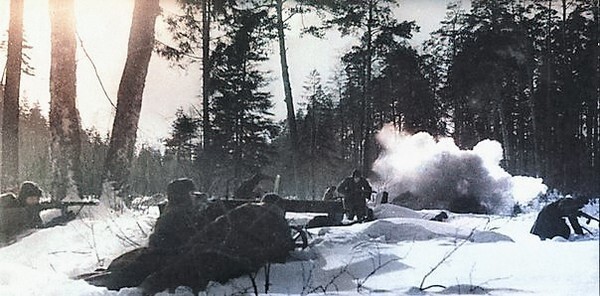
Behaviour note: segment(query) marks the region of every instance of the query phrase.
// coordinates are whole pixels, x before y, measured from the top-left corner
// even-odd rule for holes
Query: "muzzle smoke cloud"
[[[510,214],[516,202],[526,203],[547,190],[541,179],[521,176],[512,176],[499,166],[503,156],[503,150],[500,143],[490,140],[481,141],[471,150],[460,150],[451,138],[442,138],[437,140],[427,133],[422,132],[414,135],[402,135],[392,126],[385,126],[376,137],[384,150],[373,166],[373,170],[377,175],[376,185],[380,191],[387,190],[390,199],[413,209],[434,208],[443,208],[457,211],[461,209],[499,214]]]

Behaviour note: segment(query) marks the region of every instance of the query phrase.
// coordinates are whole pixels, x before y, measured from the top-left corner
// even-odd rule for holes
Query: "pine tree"
[[[109,142],[107,138],[102,136],[98,131],[94,129],[83,131],[82,138],[82,149],[81,162],[82,180],[80,188],[82,195],[87,195],[100,196],[102,193],[102,175],[109,148]]]
[[[19,180],[31,180],[37,183],[43,188],[50,188],[51,183],[49,147],[51,143],[51,137],[47,118],[43,117],[41,107],[36,102],[30,108],[26,100],[22,105],[21,112],[19,119],[19,157],[21,160],[19,164]]]
[[[4,86],[0,81],[0,86],[4,87],[2,94],[2,99],[3,103],[2,110],[1,176],[0,188],[4,190],[18,186],[19,166],[19,116],[20,112],[19,108],[19,104],[21,77],[21,70],[23,62],[22,54],[23,46],[23,0],[10,0],[10,18],[8,34],[8,41],[6,71],[6,83]]]
[[[201,121],[190,113],[186,113],[180,108],[176,114],[176,118],[172,125],[172,129],[170,137],[165,140],[165,144],[166,148],[164,162],[169,175],[173,178],[180,178],[184,177],[191,178],[195,178],[198,174],[193,163],[198,160],[197,152],[200,146],[199,131]]]
[[[189,114],[186,114],[182,109],[178,109],[176,113],[176,118],[172,125],[172,129],[170,137],[164,141],[167,149],[167,153],[173,155],[177,160],[190,162],[194,159],[195,155],[194,155],[197,147],[198,133],[201,121]]]
[[[531,63],[533,56],[531,42],[527,36],[526,25],[519,17],[523,12],[522,7],[512,5],[512,1],[478,1],[474,3],[461,34],[463,39],[450,67],[448,81],[455,120],[455,137],[460,146],[471,147],[481,140],[489,138],[501,141],[505,149],[505,156],[514,168],[515,161],[509,158],[515,155],[511,152],[514,148],[515,120],[513,116],[518,112],[524,112],[515,108],[519,102],[528,100],[526,94],[530,93],[533,70]],[[528,113],[519,115],[527,118]]]
[[[321,27],[312,27],[307,30],[321,36],[324,29],[337,28],[344,37],[351,34],[359,36],[359,45],[354,47],[345,57],[345,64],[351,63],[355,65],[352,75],[348,75],[350,79],[356,78],[354,87],[347,89],[361,102],[355,102],[350,105],[359,106],[354,115],[358,120],[358,127],[353,127],[355,152],[358,156],[358,166],[362,167],[363,171],[368,172],[371,164],[376,159],[376,152],[373,138],[374,130],[372,119],[375,115],[373,108],[374,91],[373,82],[376,65],[382,57],[377,39],[393,37],[409,39],[414,28],[414,22],[398,22],[393,16],[392,9],[398,5],[396,0],[363,0],[341,1],[322,1],[308,1],[313,5],[323,8],[329,14],[322,14],[325,18]]]
[[[390,121],[402,131],[413,133],[424,131],[434,135],[442,134],[443,126],[441,122],[442,114],[441,106],[433,93],[428,81],[425,76],[425,67],[421,57],[419,57],[416,51],[401,44],[396,44],[394,49],[390,50],[382,64],[380,75],[375,79],[374,84],[377,90],[375,98],[375,111],[380,116],[376,120],[378,130]]]
[[[266,9],[256,9],[254,10],[234,10],[234,17],[235,21],[230,29],[228,40],[222,40],[217,46],[213,55],[212,75],[213,79],[211,83],[215,89],[211,110],[215,116],[213,123],[214,131],[214,143],[210,150],[213,154],[209,157],[218,160],[211,171],[218,174],[224,179],[230,178],[235,183],[246,177],[267,164],[271,150],[268,143],[274,136],[277,130],[276,126],[270,118],[272,104],[269,93],[262,90],[266,85],[265,73],[257,69],[258,64],[267,59],[266,45],[272,36],[272,30]],[[200,162],[203,166],[208,164]]]
[[[300,114],[299,119],[299,147],[301,163],[299,167],[303,173],[305,186],[303,192],[298,192],[299,195],[305,195],[313,198],[318,198],[325,189],[338,181],[335,177],[339,175],[337,171],[341,164],[338,150],[339,144],[335,132],[335,122],[334,105],[330,96],[325,93],[321,81],[319,73],[314,69],[309,75],[304,86],[304,99],[307,101],[306,106],[306,114]]]
[[[159,150],[143,144],[140,150],[134,159],[131,172],[131,179],[132,191],[138,194],[147,196],[159,193],[164,192],[164,184],[167,184],[175,178],[173,172],[168,171],[166,163],[167,156],[163,156]]]
[[[80,159],[81,149],[81,127],[79,114],[76,104],[76,52],[74,4],[74,0],[50,0],[49,5],[51,33],[50,104],[49,124],[52,135],[51,158],[53,177],[51,192],[54,199],[61,200],[65,198],[81,198],[79,188],[81,181]]]
[[[534,117],[539,123],[536,128],[535,139],[539,144],[535,154],[540,160],[538,171],[549,182],[564,190],[592,192],[598,188],[597,182],[589,180],[598,176],[597,162],[598,140],[598,79],[600,71],[598,64],[598,18],[598,5],[584,1],[574,1],[570,10],[566,8],[567,3],[562,2],[557,5],[548,1],[536,1],[535,5],[529,6],[532,13],[530,34],[535,41],[534,45],[536,57],[535,82],[532,105],[535,105]]]

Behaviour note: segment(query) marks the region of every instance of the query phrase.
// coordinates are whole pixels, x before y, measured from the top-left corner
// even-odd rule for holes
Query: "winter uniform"
[[[138,286],[146,277],[170,262],[181,253],[182,248],[197,231],[201,224],[200,214],[197,210],[192,193],[196,190],[193,180],[183,178],[172,181],[167,187],[168,202],[164,211],[156,222],[154,230],[149,239],[148,247],[136,249],[115,258],[104,273],[86,278],[88,282],[94,285],[106,287],[111,290],[116,290],[126,287]]]
[[[185,251],[172,262],[146,279],[141,286],[145,293],[153,293],[183,285],[191,287],[196,291],[205,289],[209,281],[215,281],[224,282],[230,279],[254,272],[268,262],[283,262],[294,247],[288,223],[285,219],[285,213],[277,204],[276,200],[259,204],[244,204],[219,217],[196,234],[188,243]]]
[[[322,199],[326,201],[329,200],[335,200],[338,198],[335,196],[336,186],[329,186],[324,193],[323,197]]]
[[[343,196],[344,208],[347,214],[347,218],[353,220],[355,215],[359,221],[364,221],[367,217],[367,212],[366,201],[371,196],[372,188],[366,179],[362,177],[358,170],[354,170],[351,176],[344,179],[340,184],[337,189]]]
[[[195,191],[195,186],[191,179],[178,179],[171,182],[167,187],[168,205],[167,203],[166,208],[157,221],[153,232],[149,239],[149,247],[154,248],[169,249],[173,250],[184,245],[197,230],[197,219],[199,214],[196,210],[191,193]]]
[[[18,234],[25,230],[42,226],[42,221],[39,215],[40,209],[35,205],[40,202],[38,198],[42,196],[42,192],[38,185],[32,182],[26,181],[21,186],[18,196],[16,197],[11,193],[3,194],[0,198],[0,243],[5,243]],[[30,203],[26,202],[28,198],[34,198]]]
[[[198,289],[204,289],[209,280],[224,281],[257,270],[267,262],[282,261],[294,246],[284,212],[278,205],[279,197],[275,195],[266,195],[262,204],[245,204],[230,211],[223,203],[216,201],[212,202],[200,212],[190,193],[195,189],[191,180],[180,179],[172,182],[168,188],[169,205],[158,221],[147,248],[141,248],[122,255],[114,260],[105,272],[81,276],[89,283],[115,290],[125,287],[141,286],[146,293],[161,291],[165,289],[185,285]]]
[[[571,233],[569,226],[565,222],[564,218],[568,218],[572,228],[576,234],[583,235],[583,230],[577,219],[580,214],[579,208],[580,209],[589,201],[584,198],[578,198],[574,199],[570,198],[564,198],[546,205],[540,212],[530,232],[538,236],[543,240],[547,238],[550,239],[556,236],[559,236],[568,239]]]
[[[435,221],[442,222],[446,221],[449,217],[446,212],[442,211],[435,216],[428,220],[432,221]]]
[[[0,209],[11,208],[19,207],[22,205],[21,204],[14,193],[10,192],[0,195]]]
[[[241,199],[255,199],[260,197],[262,194],[255,192],[255,189],[262,180],[273,180],[274,178],[270,176],[261,173],[257,173],[250,178],[243,181],[238,188],[234,191],[234,198]]]

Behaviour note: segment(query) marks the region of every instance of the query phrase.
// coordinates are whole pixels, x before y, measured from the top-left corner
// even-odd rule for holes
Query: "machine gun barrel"
[[[99,200],[95,199],[86,199],[88,200],[72,201],[60,201],[44,202],[37,205],[40,210],[55,209],[65,209],[71,206],[95,206],[99,204]]]
[[[592,220],[596,221],[600,223],[600,221],[599,219],[592,216],[582,211],[579,211],[578,214],[578,216],[583,217],[587,219],[588,219],[587,224],[589,224],[589,221]]]

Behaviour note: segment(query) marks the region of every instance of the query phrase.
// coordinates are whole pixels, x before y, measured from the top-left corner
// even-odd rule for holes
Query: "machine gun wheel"
[[[296,248],[302,250],[308,247],[308,235],[306,231],[303,226],[297,225],[293,225],[289,227],[291,228],[292,238]]]

